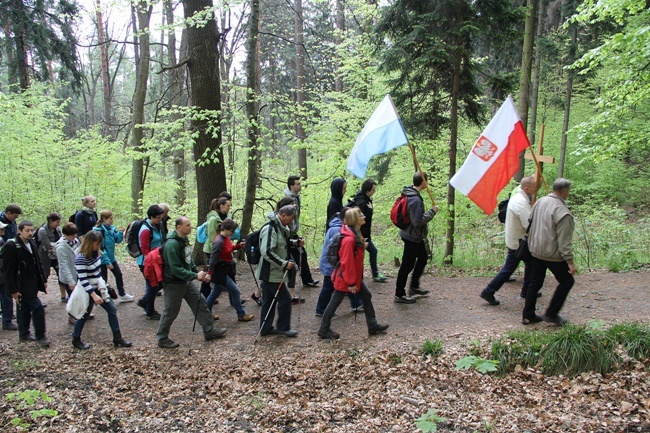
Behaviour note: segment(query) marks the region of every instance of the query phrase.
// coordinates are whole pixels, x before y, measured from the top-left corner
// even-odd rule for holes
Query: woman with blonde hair
[[[105,282],[101,276],[101,255],[100,250],[103,239],[100,232],[92,230],[84,236],[79,254],[75,257],[75,268],[78,278],[77,285],[82,287],[90,298],[87,310],[83,317],[75,322],[72,337],[72,346],[81,350],[89,349],[89,345],[81,341],[81,335],[86,321],[90,315],[95,304],[102,307],[107,313],[109,324],[113,334],[113,343],[115,347],[131,347],[132,343],[122,337],[120,330],[116,307],[108,294]]]
[[[372,295],[363,281],[363,270],[365,243],[359,228],[365,223],[365,217],[358,208],[348,208],[344,215],[340,215],[344,224],[341,228],[340,233],[339,263],[332,274],[331,277],[335,290],[323,315],[318,335],[321,339],[337,339],[341,336],[330,328],[332,318],[336,310],[348,293],[359,293],[362,300],[369,335],[374,335],[385,331],[390,325],[380,325],[376,319],[374,307],[371,300]]]
[[[82,209],[75,213],[74,220],[73,221],[79,230],[78,237],[83,236],[95,226],[98,220],[98,216],[95,209],[97,204],[96,197],[89,195],[82,197]]]

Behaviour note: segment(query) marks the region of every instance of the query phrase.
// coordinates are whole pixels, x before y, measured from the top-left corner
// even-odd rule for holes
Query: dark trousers
[[[39,298],[38,297],[30,298],[21,297],[18,302],[17,315],[18,329],[20,338],[24,339],[28,337],[30,333],[30,323],[33,322],[34,328],[34,335],[37,340],[44,338],[46,330],[44,308]]]
[[[324,276],[322,286],[317,303],[316,308],[316,314],[323,314],[325,310],[330,302],[332,295],[335,291],[332,280],[330,276]],[[358,293],[354,294],[348,292],[348,296],[350,299],[352,308],[357,308],[363,304]]]
[[[520,260],[516,258],[516,250],[508,249],[508,251],[505,262],[500,271],[488,284],[485,289],[485,292],[492,294],[498,291],[511,276],[517,268],[519,266]],[[524,263],[524,277],[522,289],[522,294],[526,294],[530,284],[531,262],[529,261],[528,263]]]
[[[0,299],[1,303],[0,303],[2,310],[2,321],[3,325],[7,325],[11,324],[14,317],[13,309],[14,303],[13,298],[7,295],[4,287],[0,287]]]
[[[123,276],[122,272],[117,262],[118,261],[114,261],[110,264],[114,267],[111,271],[115,279],[117,289],[119,296],[124,296],[126,293],[124,289]],[[108,267],[105,265],[101,265],[101,276],[108,285]]]
[[[299,248],[289,247],[289,253],[293,261],[298,265],[302,282],[303,285],[312,282],[313,280],[308,261],[307,255],[304,247]],[[297,271],[294,268],[289,271],[288,280],[288,287],[293,288],[295,287],[296,279],[296,275]]]
[[[373,278],[377,276],[379,272],[378,273],[377,259],[378,251],[372,240],[368,240],[368,247],[367,245],[366,251],[368,251],[370,266]]]
[[[575,281],[573,276],[569,273],[569,267],[566,261],[558,262],[553,262],[541,260],[533,257],[531,265],[531,280],[529,288],[526,294],[525,306],[523,312],[523,318],[526,319],[534,317],[537,298],[537,294],[544,284],[547,269],[551,271],[558,282],[559,283],[547,308],[545,315],[552,318],[557,317]]]
[[[290,330],[291,314],[291,295],[286,285],[284,284],[261,281],[262,293],[262,302],[260,319],[261,335],[267,335],[273,328],[273,323],[275,316],[276,305],[277,306],[278,318],[275,328],[280,331],[285,331]]]
[[[146,306],[145,310],[147,315],[152,315],[155,310],[155,301],[157,294],[162,287],[162,285],[153,287],[149,284],[149,282],[145,277],[145,283],[146,289],[145,294],[138,302],[139,305],[142,300]],[[144,276],[144,266],[139,266],[139,267]]]
[[[332,317],[339,306],[348,293],[336,290],[334,290],[329,303],[323,315],[319,331],[322,334],[326,334],[330,329]],[[364,309],[364,312],[368,329],[368,331],[377,326],[377,322],[374,307],[372,303],[372,296],[366,285],[362,281],[360,290],[358,293],[362,300]]]
[[[425,246],[424,241],[418,242],[414,242],[403,239],[404,247],[402,259],[396,282],[396,287],[395,296],[406,296],[405,288],[409,274],[413,271],[410,287],[415,288],[420,288],[420,279],[426,266],[428,259],[428,255]]]
[[[113,334],[119,333],[120,331],[119,323],[117,315],[117,308],[111,299],[109,302],[104,302],[100,305],[107,313],[109,325]],[[81,319],[76,320],[73,330],[72,337],[76,338],[80,337],[86,322],[90,315],[95,305],[95,302],[90,294],[88,294],[89,298],[89,305],[87,311]]]
[[[200,292],[206,300],[207,300],[210,295],[212,291],[211,284],[208,282],[202,281],[200,287]],[[206,257],[206,263],[209,264],[210,260],[210,255],[211,254],[205,253]]]

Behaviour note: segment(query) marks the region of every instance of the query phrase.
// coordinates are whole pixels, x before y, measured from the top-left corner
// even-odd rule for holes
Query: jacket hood
[[[330,190],[331,188],[331,196],[338,199],[342,201],[343,199],[343,187],[346,183],[346,180],[342,178],[335,178],[331,183]]]
[[[328,224],[328,228],[332,228],[337,227],[339,228],[343,226],[343,223],[338,214],[336,214]]]
[[[364,192],[360,190],[349,200],[349,204],[358,203],[371,203],[373,199]]]
[[[183,243],[187,244],[189,243],[189,239],[187,237],[185,238],[180,237],[176,231],[175,230],[171,232],[170,232],[167,237],[167,240],[172,239],[174,239]]]
[[[402,195],[403,194],[408,197],[413,196],[419,196],[420,194],[420,192],[412,185],[408,186],[405,186],[402,191]]]

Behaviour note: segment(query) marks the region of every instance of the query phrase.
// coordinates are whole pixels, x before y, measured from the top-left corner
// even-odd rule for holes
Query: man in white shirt
[[[480,293],[480,297],[487,301],[491,305],[497,306],[501,303],[493,296],[511,276],[519,265],[520,261],[515,255],[517,249],[519,245],[519,241],[526,233],[528,226],[528,220],[532,209],[531,202],[533,194],[537,191],[537,186],[534,177],[524,177],[516,191],[510,199],[508,203],[505,225],[505,240],[508,251],[505,262],[500,271],[488,284],[484,290]],[[522,288],[521,297],[525,298],[526,291],[530,283],[530,263],[525,263],[523,287]]]

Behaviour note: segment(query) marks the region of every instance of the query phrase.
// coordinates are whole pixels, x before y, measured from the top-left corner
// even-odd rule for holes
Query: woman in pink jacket
[[[332,318],[337,308],[348,293],[358,293],[362,299],[369,335],[374,335],[385,331],[390,325],[382,325],[377,322],[373,305],[371,300],[372,295],[363,281],[363,268],[365,248],[365,243],[359,228],[365,223],[365,217],[359,209],[355,207],[342,209],[340,215],[344,224],[341,228],[341,237],[339,253],[339,263],[331,276],[332,281],[335,289],[330,301],[323,315],[321,324],[318,334],[321,339],[337,339],[341,336],[330,328]]]

